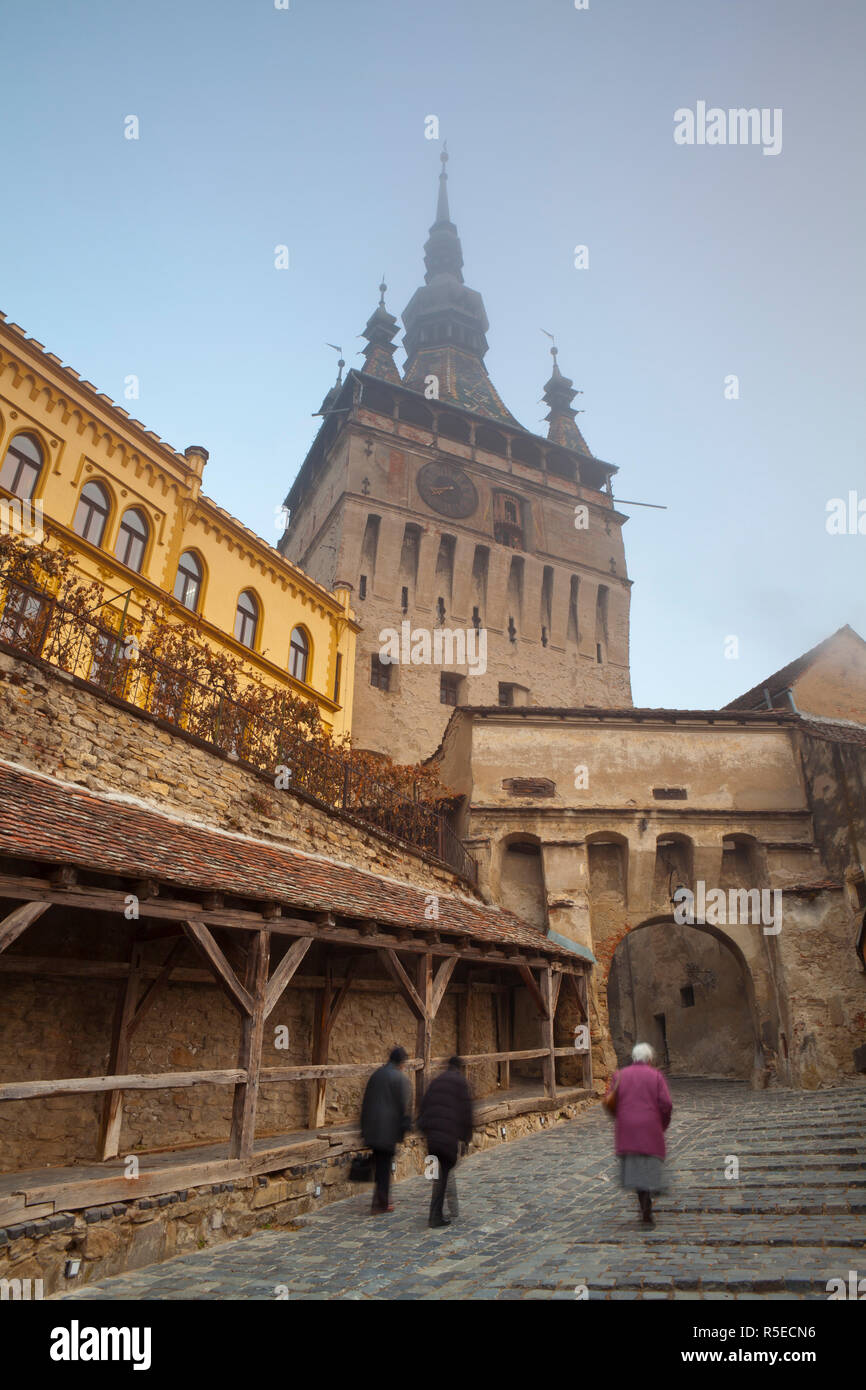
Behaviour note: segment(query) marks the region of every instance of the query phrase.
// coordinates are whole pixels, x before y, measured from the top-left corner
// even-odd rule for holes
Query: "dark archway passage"
[[[608,978],[608,1002],[611,1036],[619,1066],[628,1063],[634,1042],[649,1042],[656,1050],[657,1063],[674,1075],[750,1078],[756,1051],[753,984],[745,962],[737,947],[719,932],[676,924],[668,918],[653,920],[632,931],[616,948]]]

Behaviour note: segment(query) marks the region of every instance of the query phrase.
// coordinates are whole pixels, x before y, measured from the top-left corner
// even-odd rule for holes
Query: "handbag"
[[[618,1076],[615,1075],[608,1087],[608,1089],[602,1100],[602,1104],[608,1113],[612,1118],[616,1116],[618,1097]]]
[[[356,1155],[352,1158],[348,1175],[348,1181],[358,1183],[372,1181],[374,1176],[372,1151]]]

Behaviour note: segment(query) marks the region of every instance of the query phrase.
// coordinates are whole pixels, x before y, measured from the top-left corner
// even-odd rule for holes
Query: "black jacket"
[[[460,1141],[467,1144],[471,1141],[473,1130],[473,1115],[471,1094],[464,1075],[455,1068],[450,1068],[433,1080],[423,1096],[418,1119],[418,1128],[425,1134],[429,1152],[456,1162]]]
[[[375,1071],[368,1081],[362,1102],[361,1127],[364,1141],[371,1149],[383,1151],[394,1151],[411,1127],[411,1091],[408,1077],[390,1062]]]

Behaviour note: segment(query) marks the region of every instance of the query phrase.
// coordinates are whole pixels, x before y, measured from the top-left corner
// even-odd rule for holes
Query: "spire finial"
[[[446,140],[440,154],[441,168],[439,178],[439,188],[436,217],[436,223],[450,223],[450,214],[447,189],[447,171],[446,166],[449,158]]]
[[[385,306],[384,296],[388,287],[385,281],[384,271],[383,273],[382,280],[379,285],[380,295],[379,306],[384,308]]]
[[[336,385],[339,386],[342,382],[342,375],[343,369],[346,365],[342,355],[342,349],[340,346],[329,343],[325,344],[339,353],[338,362],[338,373]]]

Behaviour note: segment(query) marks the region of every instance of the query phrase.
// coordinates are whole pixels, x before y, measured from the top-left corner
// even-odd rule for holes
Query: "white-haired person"
[[[655,1193],[666,1190],[667,1184],[664,1168],[666,1149],[664,1134],[669,1125],[672,1112],[672,1101],[664,1075],[653,1066],[654,1054],[652,1047],[645,1043],[637,1043],[632,1050],[632,1063],[613,1075],[603,1102],[615,1118],[615,1151],[620,1160],[620,1178],[623,1188],[637,1191],[642,1223],[653,1227],[652,1198]]]

